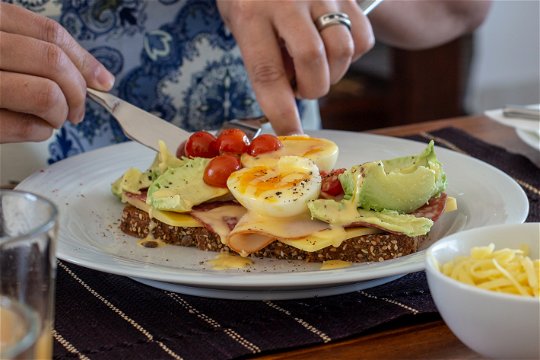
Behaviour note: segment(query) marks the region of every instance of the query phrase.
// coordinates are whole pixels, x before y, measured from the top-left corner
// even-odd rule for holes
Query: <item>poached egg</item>
[[[259,163],[252,167],[247,167],[232,173],[227,180],[227,186],[235,198],[247,209],[262,215],[274,217],[289,217],[301,214],[308,211],[307,202],[318,198],[321,186],[321,177],[317,165],[310,159],[298,156],[282,156],[274,162],[266,163]]]
[[[289,136],[277,136],[283,146],[278,150],[253,156],[246,153],[242,155],[241,162],[244,167],[251,167],[260,165],[273,166],[282,156],[297,156],[306,158],[312,160],[321,171],[331,171],[334,167],[337,160],[339,151],[337,145],[332,141],[327,139],[311,137],[307,135],[293,135]]]

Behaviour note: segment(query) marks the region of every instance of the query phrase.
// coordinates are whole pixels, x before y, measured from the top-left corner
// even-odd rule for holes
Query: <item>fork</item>
[[[268,119],[264,116],[259,117],[239,119],[235,119],[228,121],[224,122],[222,126],[218,131],[216,135],[217,136],[227,129],[232,129],[234,128],[242,130],[246,135],[250,141],[261,133],[262,129],[262,125],[268,123]]]

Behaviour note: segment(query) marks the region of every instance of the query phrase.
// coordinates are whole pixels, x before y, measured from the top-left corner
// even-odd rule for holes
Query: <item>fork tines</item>
[[[258,118],[238,119],[234,119],[224,123],[219,131],[218,130],[217,137],[224,129],[231,129],[236,128],[241,130],[245,132],[247,137],[251,140],[259,135],[261,131],[261,126],[268,121],[266,117],[263,116]]]

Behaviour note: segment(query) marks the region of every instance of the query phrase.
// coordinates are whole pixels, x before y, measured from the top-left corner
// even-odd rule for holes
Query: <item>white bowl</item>
[[[436,266],[437,262],[442,265],[460,255],[470,255],[470,248],[477,246],[486,246],[493,242],[495,249],[510,248],[518,250],[523,243],[529,246],[531,258],[538,259],[540,250],[540,223],[527,223],[523,224],[511,224],[483,227],[453,234],[438,241],[426,250],[426,274],[432,296],[443,319],[451,330],[462,342],[475,351],[489,358],[524,359],[540,359],[540,300],[537,298],[506,294],[485,290],[459,282],[441,273]]]

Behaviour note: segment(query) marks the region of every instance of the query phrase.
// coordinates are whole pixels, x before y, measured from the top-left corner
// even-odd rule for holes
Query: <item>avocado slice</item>
[[[424,235],[429,232],[433,224],[432,220],[422,217],[415,217],[414,215],[402,214],[392,210],[374,211],[357,208],[352,201],[348,200],[337,201],[329,199],[318,199],[308,203],[308,207],[313,218],[335,225],[348,225],[354,223],[361,223],[370,224],[382,229],[390,231],[404,234],[408,236],[417,236]]]
[[[344,190],[344,198],[340,201],[329,199],[319,199],[309,202],[308,206],[312,217],[334,225],[345,225],[357,222],[371,224],[380,228],[410,236],[426,235],[434,224],[431,219],[407,214],[423,206],[431,198],[438,195],[445,190],[447,183],[446,176],[435,154],[432,140],[423,152],[418,155],[365,163],[361,165],[354,166],[338,176]]]
[[[120,199],[123,191],[140,194],[140,190],[147,188],[152,184],[153,178],[151,171],[147,170],[148,171],[142,172],[136,168],[129,168],[122,176],[112,183],[111,188],[112,193]]]
[[[111,185],[111,192],[120,199],[123,191],[139,194],[141,189],[146,189],[164,172],[170,167],[176,167],[182,165],[186,159],[179,159],[171,153],[168,150],[164,142],[160,140],[159,144],[160,150],[156,155],[152,164],[146,171],[142,172],[138,169],[134,168],[130,168],[115,181]]]
[[[431,141],[420,155],[401,157],[388,160],[370,162],[355,166],[339,176],[340,181],[344,190],[346,199],[356,198],[357,206],[364,209],[377,211],[392,210],[405,214],[413,211],[425,204],[428,200],[444,191],[447,184],[447,180],[441,164],[437,159],[434,150],[434,143]]]
[[[192,207],[208,200],[222,196],[229,192],[227,188],[222,188],[210,186],[205,183],[203,177],[205,169],[210,159],[202,158],[183,158],[182,165],[175,167],[170,167],[157,178],[151,185],[148,190],[147,197],[147,204],[151,205],[154,209],[181,212],[186,212],[191,211]]]

